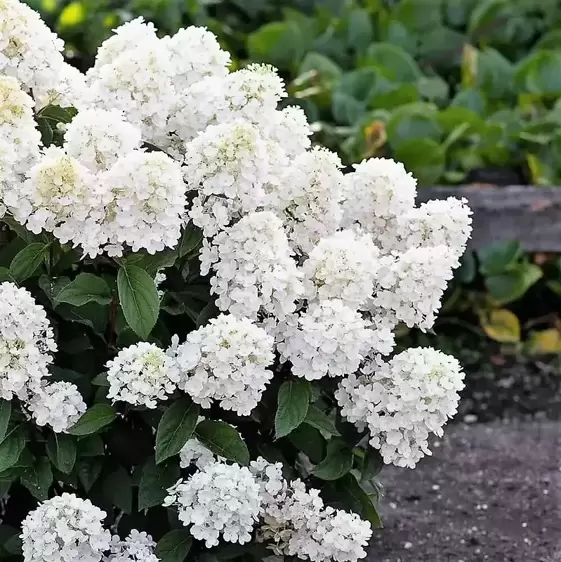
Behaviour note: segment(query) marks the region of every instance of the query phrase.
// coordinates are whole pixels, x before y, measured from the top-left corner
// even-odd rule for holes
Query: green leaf
[[[247,41],[247,49],[252,60],[257,61],[270,63],[282,69],[290,68],[297,63],[303,56],[305,49],[305,40],[302,31],[296,22],[289,20],[267,23],[248,36]]]
[[[235,428],[224,422],[209,420],[204,420],[196,426],[196,435],[201,442],[209,449],[216,454],[228,460],[234,461],[241,465],[248,465],[250,459],[249,452],[245,443]]]
[[[25,440],[23,432],[19,426],[15,426],[9,431],[4,439],[0,444],[0,473],[14,466],[17,462],[21,454],[25,447]]]
[[[326,458],[313,469],[312,474],[317,477],[323,480],[337,480],[346,474],[351,470],[353,462],[353,455],[352,451],[342,439],[333,439],[328,442]]]
[[[476,262],[473,251],[467,251],[460,260],[460,267],[456,271],[456,276],[457,280],[464,284],[469,284],[473,282],[475,278],[477,271],[477,267]]]
[[[92,458],[87,460],[82,460],[77,463],[77,470],[78,478],[80,481],[86,492],[89,492],[99,477],[103,469],[104,464],[102,460],[97,458]]]
[[[499,305],[510,303],[522,297],[530,287],[543,277],[543,272],[537,265],[531,264],[519,264],[516,269],[497,275],[488,276],[485,280],[485,284],[490,295]]]
[[[120,465],[116,470],[110,473],[103,481],[103,486],[104,496],[114,505],[129,515],[132,511],[132,502],[133,498],[132,487],[132,479],[129,473]]]
[[[11,416],[11,412],[12,408],[11,406],[11,402],[7,400],[0,399],[0,443],[5,438]]]
[[[294,447],[299,451],[303,452],[310,460],[314,464],[320,463],[325,454],[325,440],[319,430],[307,424],[303,423],[289,434],[287,438]]]
[[[187,395],[175,402],[166,410],[159,423],[156,436],[156,444],[155,453],[156,463],[159,464],[171,456],[178,454],[187,441],[193,434],[196,427],[200,409]]]
[[[57,469],[66,474],[70,474],[76,462],[76,444],[74,439],[69,435],[62,433],[51,433],[47,440],[46,451],[51,462]]]
[[[407,170],[411,172],[418,180],[421,186],[428,186],[433,185],[438,182],[444,171],[445,161],[445,155],[441,146],[433,140],[428,138],[417,138],[403,141],[394,151],[394,156],[396,160],[403,162]]]
[[[3,523],[0,527],[0,554],[3,554],[3,550],[9,555],[21,555],[22,551],[21,546],[20,531]]]
[[[67,303],[76,306],[82,306],[89,302],[93,301],[99,304],[109,304],[111,300],[111,294],[110,289],[106,282],[100,277],[87,273],[80,273],[72,282],[68,284],[55,296],[55,303]]]
[[[275,418],[275,435],[276,439],[280,438],[287,435],[301,424],[305,419],[307,415],[312,394],[311,386],[309,382],[303,379],[293,379],[283,383],[280,388],[278,394],[278,403]]]
[[[519,242],[515,241],[499,241],[491,244],[477,251],[477,255],[479,260],[479,270],[482,275],[487,276],[500,274],[515,268],[519,259],[523,256],[523,251]]]
[[[40,110],[38,117],[44,119],[46,119],[53,122],[52,125],[54,128],[59,123],[63,123],[67,124],[70,123],[76,114],[76,110],[61,107],[57,105],[48,105]]]
[[[383,458],[378,450],[370,447],[366,450],[361,469],[361,481],[370,482],[378,475],[384,466]]]
[[[177,529],[169,532],[158,541],[155,552],[156,556],[160,559],[160,562],[183,562],[187,556],[192,546],[192,537],[190,533],[187,529]]]
[[[108,404],[95,404],[85,412],[81,417],[67,432],[73,435],[82,436],[94,433],[111,423],[116,418],[117,413],[114,407]]]
[[[44,146],[49,146],[52,142],[54,135],[53,129],[48,119],[39,117],[38,116],[37,121],[38,129],[41,135],[41,140]]]
[[[53,476],[49,460],[45,457],[40,457],[32,467],[28,469],[26,469],[20,479],[23,485],[30,491],[32,495],[40,501],[48,500],[48,491],[53,480]]]
[[[202,230],[197,227],[191,222],[189,222],[184,229],[179,246],[179,257],[183,257],[191,254],[200,247],[203,239],[203,235]]]
[[[362,53],[372,41],[374,36],[374,32],[370,15],[366,9],[353,9],[348,17],[347,38],[347,43],[358,53]]]
[[[32,243],[21,250],[13,259],[10,265],[9,273],[19,284],[35,274],[42,263],[50,246],[42,243]]]
[[[105,448],[104,443],[102,439],[99,435],[92,435],[84,439],[80,439],[78,443],[78,452],[80,457],[88,457],[103,456],[105,453]]]
[[[220,311],[217,307],[214,302],[209,302],[201,311],[198,315],[195,323],[197,328],[204,326],[212,319],[217,317],[220,313]]]
[[[312,403],[309,407],[304,423],[305,423],[331,436],[340,436],[340,434],[335,426],[334,422],[321,410]]]
[[[153,278],[145,271],[137,266],[124,264],[119,270],[117,280],[119,296],[120,301],[125,318],[128,324],[140,337],[144,338],[148,337],[158,318],[159,312],[160,301]]]
[[[107,373],[101,373],[97,375],[91,380],[92,384],[96,386],[108,387],[111,385],[110,384],[107,377]]]
[[[348,473],[339,480],[337,480],[334,484],[340,495],[346,508],[359,514],[370,522],[374,528],[379,529],[383,527],[382,521],[371,498],[363,489],[352,474]]]
[[[154,458],[152,456],[144,466],[139,487],[138,506],[139,511],[152,507],[156,505],[161,505],[168,494],[167,490],[176,483],[180,476],[180,472],[177,463],[168,461],[167,463],[156,465]]]
[[[378,68],[386,78],[397,81],[401,83],[414,82],[422,76],[421,72],[417,64],[411,55],[398,46],[388,43],[374,43],[368,48],[363,64],[372,67]]]
[[[159,270],[174,266],[177,259],[177,250],[167,251],[163,251],[152,255],[150,254],[134,254],[128,257],[126,261],[127,265],[134,265],[144,270],[152,276],[154,276]]]

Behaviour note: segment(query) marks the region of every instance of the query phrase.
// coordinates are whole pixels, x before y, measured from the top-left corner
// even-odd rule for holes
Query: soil
[[[458,424],[449,426],[444,438],[433,445],[433,456],[422,460],[415,470],[385,467],[380,476],[386,492],[380,506],[385,526],[373,539],[368,562],[561,562],[561,426],[555,421],[512,421],[487,424]]]

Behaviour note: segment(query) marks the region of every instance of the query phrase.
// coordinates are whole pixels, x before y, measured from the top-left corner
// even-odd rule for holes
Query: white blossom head
[[[36,424],[40,426],[49,425],[55,433],[66,432],[81,416],[86,411],[87,407],[76,385],[66,382],[57,382],[43,383],[38,388],[34,389],[27,405],[28,408]]]
[[[111,538],[110,554],[103,558],[103,562],[159,562],[159,558],[155,555],[155,549],[156,545],[151,536],[144,532],[133,529],[126,539],[122,540],[116,535]]]
[[[22,524],[22,549],[25,562],[69,562],[100,562],[103,552],[109,549],[111,537],[111,533],[103,528],[103,521],[107,514],[95,506],[88,500],[81,499],[73,494],[64,493],[60,496],[56,496],[40,504],[35,510],[30,512]]]
[[[176,389],[179,378],[179,371],[174,360],[156,345],[145,342],[141,342],[121,350],[115,358],[107,363],[107,377],[109,384],[108,398],[117,401],[122,401],[136,406],[143,405],[149,408],[156,408],[158,401],[166,400]]]
[[[383,237],[385,232],[395,219],[413,209],[416,193],[416,180],[405,168],[402,164],[391,159],[379,158],[372,158],[354,165],[355,171],[345,176],[344,188],[344,224],[350,226],[357,223],[365,230],[373,235],[375,240],[379,237]]]
[[[317,245],[311,252],[302,267],[306,281],[308,298],[312,300],[316,299],[323,300],[334,298],[339,299],[352,308],[360,308],[373,295],[375,279],[377,275],[379,250],[374,244],[370,234],[364,234],[360,235],[351,230],[343,230],[329,237],[321,239]]]
[[[53,337],[53,333],[44,308],[36,304],[30,293],[25,289],[8,282],[0,283],[0,398],[10,400],[15,396],[25,400],[31,390],[39,386],[41,380],[49,375],[47,368],[52,361],[52,355],[57,349]]]
[[[456,412],[459,399],[458,393],[463,387],[463,373],[458,361],[453,357],[431,348],[413,348],[398,354],[388,364],[378,360],[366,364],[363,369],[364,375],[356,377],[352,376],[342,381],[336,394],[343,415],[350,421],[367,427],[371,435],[370,444],[381,452],[385,463],[413,468],[422,457],[429,454],[428,438],[431,433],[441,436],[443,426]]]
[[[219,457],[212,452],[195,437],[191,437],[185,444],[180,451],[180,468],[188,468],[194,464],[197,468],[201,470],[218,460],[223,460],[222,457]]]
[[[257,212],[248,214],[233,226],[223,231],[212,240],[212,245],[207,245],[201,254],[201,270],[207,272],[211,265],[214,272],[211,282],[212,292],[218,296],[217,305],[221,310],[228,311],[237,316],[246,316],[256,320],[259,312],[272,315],[281,320],[296,309],[296,301],[303,293],[301,274],[298,270],[280,220],[271,212]]]
[[[319,379],[327,376],[334,377],[347,375],[356,371],[360,363],[371,349],[373,337],[366,321],[355,310],[350,308],[339,299],[333,299],[311,304],[306,312],[300,315],[296,326],[289,329],[284,335],[284,340],[276,346],[283,358],[292,362],[292,374],[311,380]]]
[[[258,517],[260,506],[259,485],[247,467],[242,467],[236,464],[229,465],[221,462],[215,462],[206,466],[185,480],[181,480],[169,490],[164,505],[177,507],[179,520],[186,526],[191,525],[190,532],[195,539],[204,541],[207,548],[217,545],[220,537],[227,542],[245,544],[251,540],[251,534]]]
[[[73,157],[93,172],[105,171],[112,166],[121,156],[140,148],[141,142],[141,134],[139,129],[124,120],[119,112],[115,110],[93,109],[86,109],[78,113],[67,127],[64,135],[65,139],[64,147],[68,155]]]
[[[240,415],[249,415],[258,403],[267,384],[273,378],[273,373],[267,368],[273,363],[273,338],[249,319],[222,314],[208,324],[188,334],[186,341],[175,349],[177,363],[182,373],[182,379],[179,385],[197,403],[207,408],[216,400],[224,410],[233,410]]]

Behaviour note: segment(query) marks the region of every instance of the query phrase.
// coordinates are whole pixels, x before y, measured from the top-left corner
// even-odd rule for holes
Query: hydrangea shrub
[[[471,218],[465,202],[452,199],[414,207],[416,181],[398,162],[371,158],[344,175],[338,155],[311,144],[311,127],[299,107],[283,107],[284,84],[272,67],[258,64],[230,73],[230,59],[209,30],[191,27],[161,38],[152,25],[137,19],[122,26],[100,47],[93,67],[84,75],[64,62],[61,42],[31,9],[15,0],[0,0],[0,310],[0,559],[29,562],[158,562],[283,559],[352,562],[364,557],[374,529],[379,526],[377,475],[385,462],[412,468],[427,453],[430,434],[440,435],[456,408],[464,377],[457,360],[433,349],[396,349],[394,333],[399,323],[430,330],[447,284],[469,238]]]

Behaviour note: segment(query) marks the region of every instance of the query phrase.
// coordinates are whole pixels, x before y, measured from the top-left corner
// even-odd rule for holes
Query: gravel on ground
[[[385,528],[375,533],[367,562],[561,562],[561,426],[558,422],[546,421],[523,422],[515,420],[490,424],[454,425],[448,427],[444,439],[434,442],[433,456],[423,459],[415,470],[385,467],[379,477],[386,491],[380,506]]]

